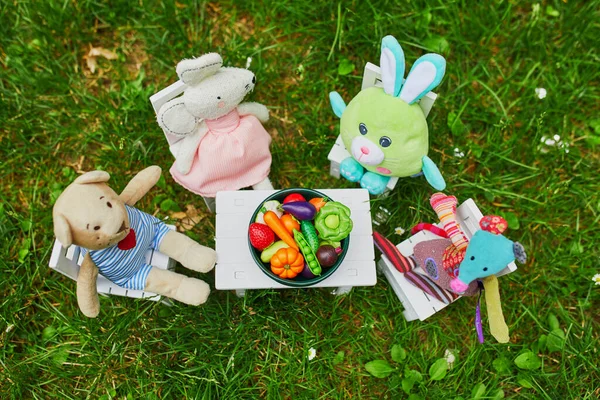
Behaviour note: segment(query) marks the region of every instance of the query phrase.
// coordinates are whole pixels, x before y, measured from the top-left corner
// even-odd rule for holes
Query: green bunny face
[[[379,73],[381,80],[382,88],[374,86],[366,88],[357,94],[347,106],[338,92],[330,92],[329,97],[333,112],[341,119],[340,132],[345,146],[352,157],[348,157],[340,162],[340,175],[353,182],[358,182],[372,194],[377,195],[384,192],[391,177],[403,177],[416,175],[422,172],[431,186],[438,190],[443,190],[446,184],[438,168],[428,156],[428,129],[424,113],[418,102],[442,81],[445,71],[446,63],[444,58],[437,54],[426,54],[415,61],[406,79],[404,79],[405,65],[404,53],[398,41],[392,36],[387,35],[382,41]]]
[[[386,94],[382,88],[372,87],[362,91],[348,104],[341,118],[340,132],[345,146],[355,159],[367,170],[386,176],[404,177],[418,174],[422,168],[422,158],[428,154],[428,130],[426,120],[422,110],[418,104],[409,104],[399,98]]]

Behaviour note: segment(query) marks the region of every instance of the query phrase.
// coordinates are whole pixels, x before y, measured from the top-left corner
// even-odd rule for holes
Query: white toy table
[[[253,213],[274,190],[247,190],[218,192],[216,199],[216,241],[217,263],[215,269],[215,285],[217,290],[235,290],[238,296],[243,296],[246,289],[266,289],[270,288],[283,289],[290,288],[271,279],[257,266],[251,255],[248,240],[248,227]],[[310,287],[336,287],[335,294],[343,294],[348,292],[355,286],[374,286],[377,280],[370,210],[369,193],[364,189],[316,189],[334,200],[342,203],[351,209],[351,217],[354,225],[350,237],[350,245],[344,261],[332,275],[323,281]]]
[[[405,310],[403,314],[407,321],[418,319],[422,321],[439,311],[448,305],[430,296],[425,292],[411,284],[391,263],[383,254],[378,264],[378,268],[387,278],[392,288],[403,305]],[[471,238],[476,231],[480,229],[479,222],[484,216],[472,199],[468,199],[457,208],[457,219],[461,227],[467,238]],[[440,237],[428,231],[421,231],[396,246],[404,256],[408,257],[414,253],[413,249],[416,244],[423,241],[437,239]],[[515,271],[517,268],[516,263],[512,262],[496,276],[504,275]],[[420,267],[416,267],[415,271],[424,273]]]

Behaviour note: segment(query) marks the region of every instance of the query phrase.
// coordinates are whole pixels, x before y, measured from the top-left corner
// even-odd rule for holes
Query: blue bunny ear
[[[384,90],[387,94],[397,97],[400,91],[404,77],[405,67],[405,60],[403,51],[397,40],[393,36],[389,35],[382,39],[382,45],[380,61],[381,74]]]
[[[344,111],[346,107],[346,105],[340,94],[334,91],[329,93],[329,97],[331,106],[335,115],[339,118],[341,118]]]
[[[400,99],[410,104],[412,104],[419,100],[440,83],[445,73],[446,63],[445,59],[441,55],[433,54],[427,54],[419,58],[413,65],[399,95]]]

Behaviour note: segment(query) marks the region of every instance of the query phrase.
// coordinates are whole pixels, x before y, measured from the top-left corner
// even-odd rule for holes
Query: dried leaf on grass
[[[110,50],[100,47],[91,47],[89,53],[83,58],[86,60],[86,64],[91,73],[95,73],[97,66],[97,58],[102,57],[108,60],[114,60],[118,57],[116,53]]]
[[[205,217],[199,215],[197,210],[192,204],[187,204],[185,212],[174,212],[170,214],[170,217],[178,221],[176,225],[179,231],[184,232],[193,229],[193,227],[201,221]]]

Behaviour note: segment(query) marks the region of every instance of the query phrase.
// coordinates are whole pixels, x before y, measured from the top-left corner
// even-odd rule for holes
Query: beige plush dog
[[[157,183],[162,170],[156,165],[139,172],[129,183],[119,196],[106,184],[111,175],[103,171],[94,171],[83,174],[64,190],[55,203],[53,214],[55,236],[65,248],[73,244],[80,246],[85,255],[77,280],[77,298],[80,309],[87,317],[96,317],[99,312],[99,303],[96,286],[98,272],[118,285],[128,289],[144,290],[166,296],[191,305],[199,305],[205,302],[210,292],[209,286],[205,282],[166,270],[155,268],[145,263],[145,254],[151,247],[180,262],[185,268],[205,273],[213,269],[216,259],[215,251],[201,245],[184,235],[169,229],[162,221],[132,207]]]

